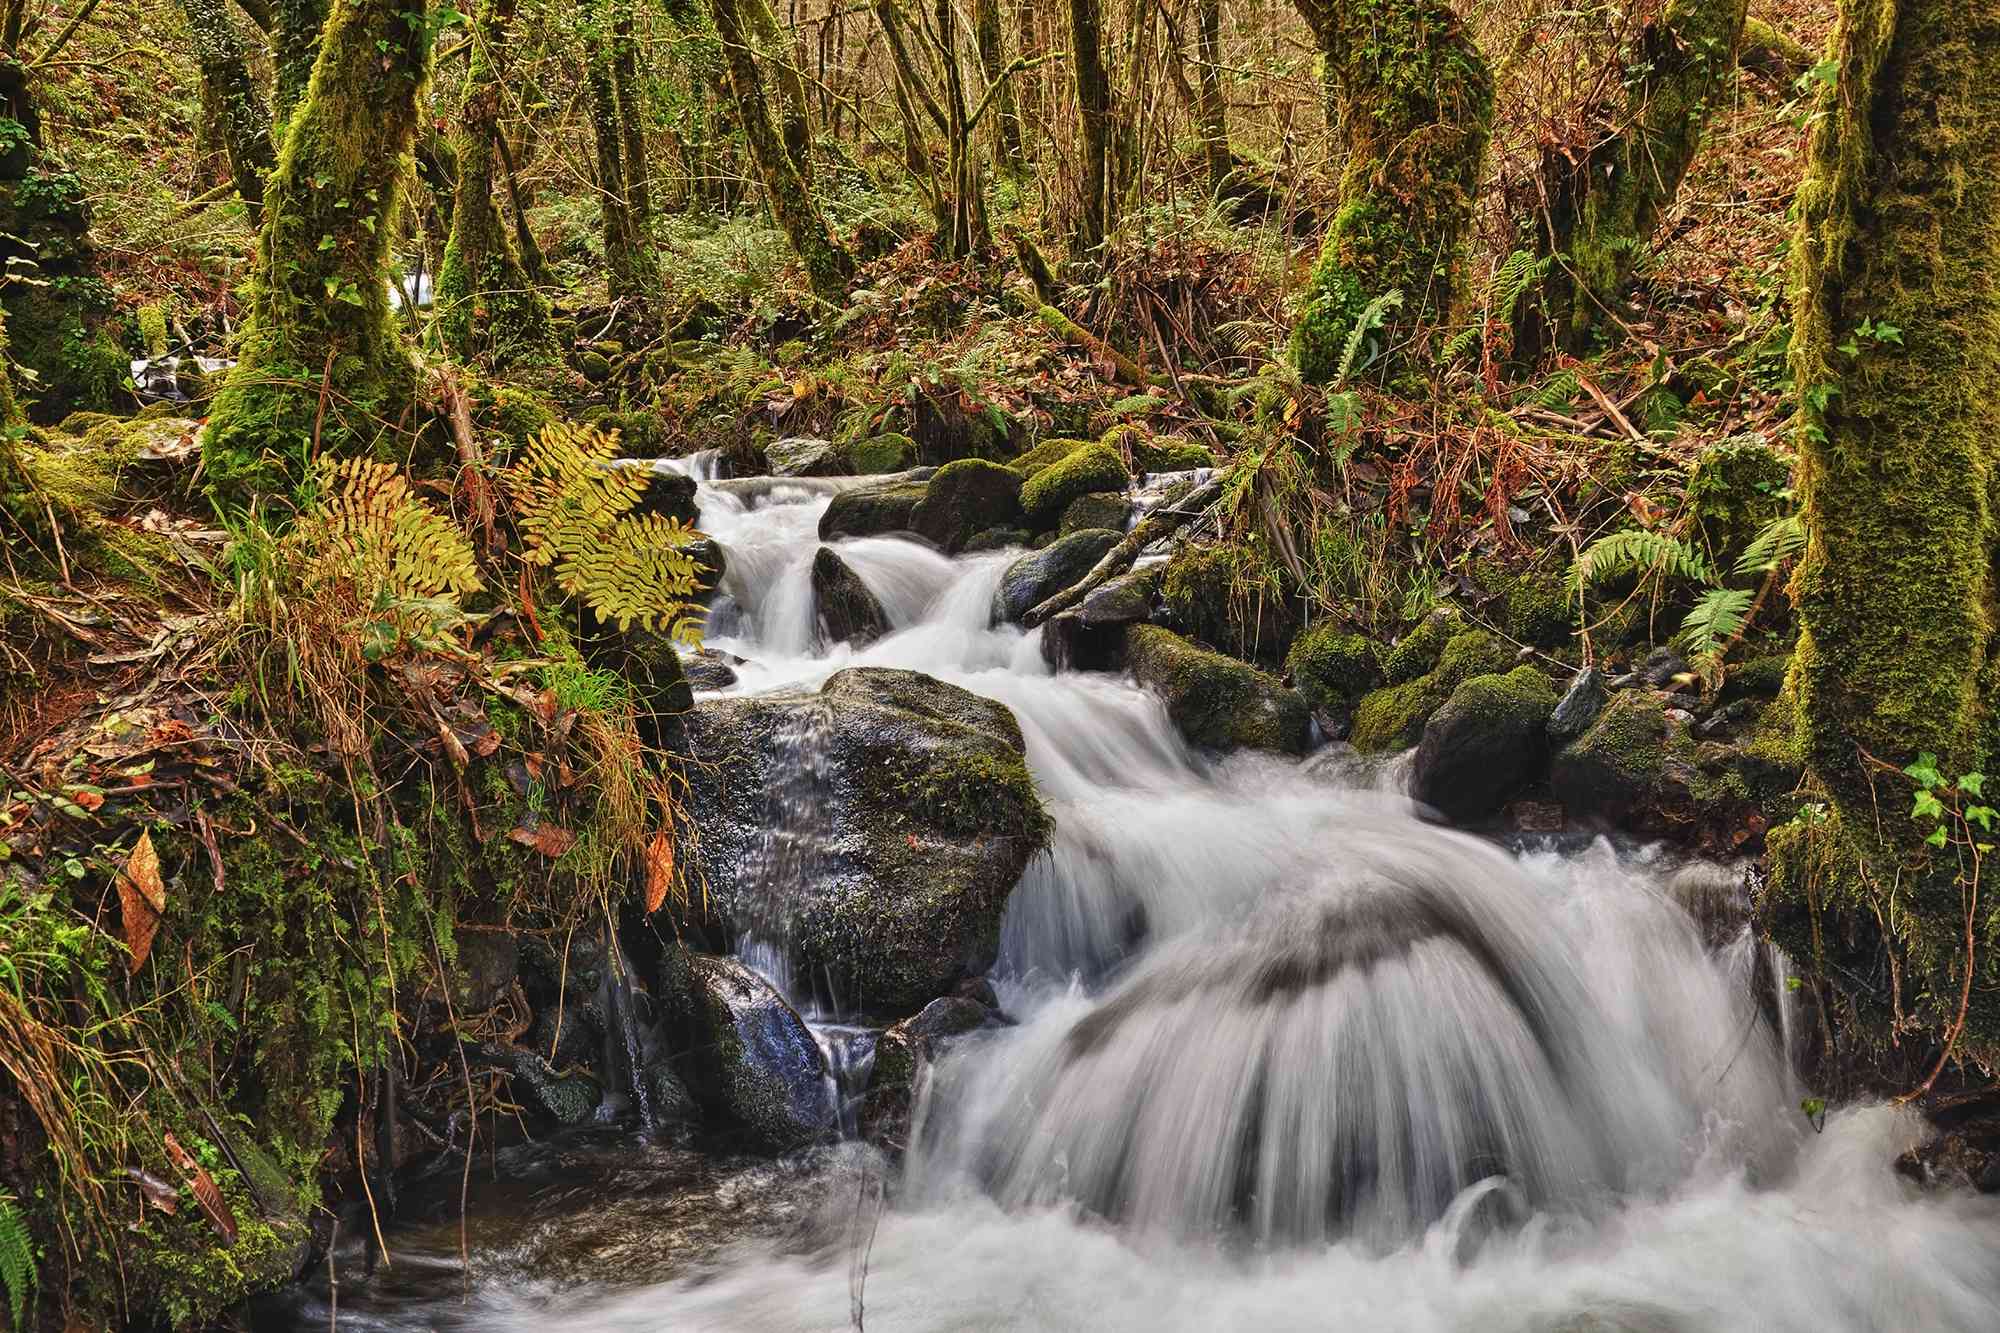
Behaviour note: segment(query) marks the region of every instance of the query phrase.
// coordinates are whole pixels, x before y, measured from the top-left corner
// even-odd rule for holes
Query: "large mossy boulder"
[[[845,537],[866,537],[913,530],[914,513],[927,496],[927,484],[906,474],[897,474],[890,478],[842,490],[833,496],[819,523],[818,535],[823,542]]]
[[[1424,726],[1412,773],[1411,796],[1462,824],[1493,814],[1519,788],[1539,775],[1547,750],[1547,723],[1558,699],[1549,680],[1532,667],[1524,665],[1508,673],[1476,676],[1459,686]]]
[[[910,515],[909,528],[948,553],[957,554],[978,533],[1018,526],[1021,518],[1022,479],[1009,468],[981,459],[966,459],[943,466],[931,477],[925,494]]]
[[[1503,642],[1488,632],[1473,629],[1449,638],[1432,669],[1416,678],[1369,692],[1356,703],[1349,740],[1357,750],[1367,753],[1406,749],[1419,743],[1426,723],[1463,683],[1475,677],[1504,671],[1511,665],[1512,655]]]
[[[682,1063],[688,1086],[705,1111],[743,1129],[759,1147],[782,1151],[832,1133],[836,1124],[835,1096],[823,1053],[799,1015],[767,981],[735,958],[695,955],[688,962],[692,1039]]]
[[[1168,562],[1160,586],[1163,622],[1211,647],[1246,660],[1274,666],[1282,662],[1301,626],[1291,581],[1261,547],[1240,540],[1182,541]]]
[[[835,673],[821,690],[707,700],[696,705],[688,729],[690,808],[700,839],[691,852],[726,930],[784,945],[794,971],[846,1008],[886,1015],[908,1013],[993,964],[1005,900],[1031,857],[1045,845],[1049,823],[1025,765],[1021,731],[1007,707],[916,672],[859,667]]]
[[[1029,477],[1019,498],[1031,526],[1042,529],[1055,527],[1072,502],[1087,494],[1124,491],[1130,485],[1130,475],[1122,459],[1113,451],[1101,445],[1091,445],[1073,451]]]
[[[1274,677],[1244,663],[1200,647],[1170,630],[1151,625],[1135,625],[1126,632],[1126,657],[1137,682],[1160,697],[1175,725],[1192,744],[1216,750],[1247,748],[1295,754],[1305,753],[1311,742],[1311,719],[1303,698]]]
[[[1666,697],[1647,689],[1628,689],[1614,693],[1594,722],[1582,735],[1558,751],[1550,766],[1551,791],[1572,818],[1640,829],[1685,825],[1695,819],[1696,789],[1703,785],[1694,740],[1668,718]]]
[[[1061,538],[1041,550],[1023,556],[1008,567],[993,595],[992,612],[995,623],[1019,623],[1032,608],[1083,578],[1121,538],[1116,531],[1097,529],[1077,532]]]
[[[856,475],[878,475],[898,472],[914,466],[917,460],[917,451],[909,436],[899,433],[889,432],[858,439],[849,445],[847,451],[850,471]]]
[[[1089,447],[1092,441],[1069,437],[1053,437],[1039,443],[1015,459],[1010,466],[1025,478],[1030,478],[1079,450]]]
[[[815,554],[811,571],[811,585],[815,601],[816,623],[821,639],[827,643],[845,642],[856,647],[865,646],[891,631],[890,620],[879,600],[851,567],[830,546],[821,546]]]
[[[1343,732],[1351,718],[1354,702],[1381,682],[1382,671],[1375,644],[1364,635],[1343,629],[1339,624],[1322,621],[1298,636],[1285,659],[1287,673],[1322,723]]]

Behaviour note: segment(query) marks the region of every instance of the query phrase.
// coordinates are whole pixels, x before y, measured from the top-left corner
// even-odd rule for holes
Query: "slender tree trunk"
[[[1007,64],[999,0],[974,0],[974,19],[976,42],[982,73],[989,87],[1003,76]],[[996,165],[1002,173],[1015,174],[1023,168],[1020,122],[1013,88],[1011,82],[1000,87],[991,113],[998,117],[996,135]]]
[[[254,215],[261,211],[265,175],[274,163],[269,112],[248,73],[244,47],[221,0],[180,0],[193,39],[205,86],[214,104],[235,187]]]
[[[1233,167],[1229,138],[1226,101],[1221,82],[1221,0],[1196,0],[1196,68],[1198,95],[1197,114],[1208,171],[1211,197],[1219,197]]]
[[[1587,350],[1592,333],[1621,305],[1621,293],[1665,212],[1672,206],[1713,111],[1729,86],[1745,24],[1747,0],[1673,0],[1658,20],[1642,29],[1621,82],[1621,105],[1598,109],[1588,120],[1617,126],[1577,163],[1559,149],[1545,149],[1542,173],[1549,202],[1544,221],[1544,253],[1554,258],[1540,301],[1521,313],[1516,352],[1532,356],[1553,340],[1578,353]]]
[[[306,91],[318,53],[322,33],[329,16],[329,0],[276,0],[273,51],[274,74],[272,114],[277,133],[280,138],[292,111]]]
[[[615,301],[642,295],[645,287],[637,268],[624,171],[623,129],[616,94],[610,43],[601,36],[587,58],[585,75],[595,150],[602,244],[605,255],[608,294]]]
[[[1112,110],[1109,77],[1104,62],[1102,44],[1102,0],[1069,0],[1072,71],[1080,109],[1082,171],[1078,183],[1081,211],[1073,246],[1079,253],[1092,251],[1102,244],[1114,223],[1115,192],[1112,171]]]
[[[624,196],[623,222],[627,230],[627,251],[632,278],[641,290],[650,293],[658,288],[659,272],[653,234],[650,159],[646,148],[644,102],[638,76],[637,45],[634,30],[633,0],[618,0],[613,39],[612,87],[616,103]]]
[[[456,154],[458,167],[450,235],[438,273],[433,330],[441,346],[462,360],[486,355],[499,363],[549,348],[548,303],[534,288],[511,243],[508,231],[493,201],[494,155],[500,140],[501,91],[509,32],[517,0],[487,0],[471,39]]]
[[[1828,797],[1828,817],[1773,832],[1774,885],[1803,910],[1838,910],[1850,929],[1825,931],[1827,942],[1884,924],[1902,957],[1901,1002],[1937,1029],[1951,1030],[1970,960],[1964,848],[1934,850],[1923,841],[1930,827],[1911,818],[1912,783],[1896,771],[1927,752],[1946,781],[1992,769],[1995,753],[1996,554],[2000,554],[2000,442],[1992,423],[2000,393],[2000,122],[1991,97],[2000,83],[2000,0],[1843,0],[1833,42],[1838,87],[1821,105],[1800,197],[1793,358],[1803,412],[1801,494],[1809,543],[1791,588],[1802,628],[1792,672],[1806,763]],[[1982,1000],[1960,1047],[1993,1059],[2000,1027]],[[1978,931],[1989,940],[1990,907],[1979,905]]]
[[[802,262],[814,293],[831,302],[840,301],[855,270],[854,260],[834,239],[771,120],[761,75],[744,29],[739,0],[712,0],[713,16],[750,155],[764,183],[772,213]]]
[[[205,475],[220,497],[234,504],[290,487],[316,452],[382,449],[405,458],[414,396],[414,371],[390,315],[387,291],[395,217],[417,119],[418,94],[428,69],[428,17],[424,0],[335,0],[306,93],[289,122],[278,164],[267,187],[257,269],[237,365],[216,398],[204,437]]]
[[[1325,382],[1337,373],[1350,332],[1376,298],[1400,291],[1402,303],[1381,326],[1386,345],[1404,358],[1417,330],[1447,317],[1464,301],[1463,249],[1470,230],[1493,114],[1493,86],[1486,64],[1448,0],[1294,0],[1313,30],[1340,98],[1342,171],[1337,212],[1310,280],[1291,348],[1300,372],[1310,381]]]
[[[759,49],[758,54],[773,70],[778,93],[780,134],[794,167],[809,187],[813,177],[810,107],[804,78],[798,67],[795,44],[787,31],[778,21],[768,0],[738,0],[739,12]]]

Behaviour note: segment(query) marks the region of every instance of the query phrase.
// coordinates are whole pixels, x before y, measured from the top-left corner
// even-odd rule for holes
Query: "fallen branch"
[[[1104,583],[1129,569],[1143,549],[1173,532],[1203,512],[1221,496],[1227,474],[1219,473],[1175,504],[1157,509],[1147,515],[1078,582],[1046,599],[1028,612],[1022,622],[1029,628],[1034,628],[1074,606]]]

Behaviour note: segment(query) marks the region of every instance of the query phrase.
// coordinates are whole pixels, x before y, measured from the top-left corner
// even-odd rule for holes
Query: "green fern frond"
[[[0,1191],[0,1294],[4,1294],[12,1328],[25,1328],[25,1312],[35,1288],[36,1272],[33,1243],[25,1219],[12,1195]]]
[[[1539,386],[1524,393],[1519,400],[1523,405],[1553,410],[1571,406],[1582,389],[1581,380],[1574,370],[1565,369],[1556,372]]]
[[[1684,619],[1677,637],[1684,648],[1698,659],[1717,655],[1743,632],[1755,595],[1748,590],[1717,588],[1702,594]]]
[[[1521,298],[1532,290],[1547,274],[1551,258],[1523,250],[1517,250],[1510,253],[1495,272],[1489,287],[1489,308],[1495,317],[1504,321],[1511,320]]]
[[[1368,336],[1383,326],[1389,312],[1403,305],[1404,297],[1400,289],[1391,289],[1371,301],[1360,313],[1348,335],[1332,383],[1344,384],[1357,367],[1361,349]]]
[[[1746,548],[1736,563],[1734,572],[1739,575],[1751,575],[1769,572],[1804,550],[1807,538],[1802,516],[1797,513],[1791,513],[1774,520],[1762,528]]]
[[[1593,585],[1630,574],[1647,575],[1658,573],[1713,587],[1720,581],[1704,556],[1688,544],[1667,534],[1643,529],[1630,529],[1608,535],[1589,546],[1572,564],[1570,582],[1573,596],[1579,596]]]

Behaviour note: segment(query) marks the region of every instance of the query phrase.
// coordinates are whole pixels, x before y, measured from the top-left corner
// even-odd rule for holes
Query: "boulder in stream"
[[[846,642],[855,647],[861,647],[888,633],[891,628],[888,616],[880,602],[856,573],[831,547],[823,546],[814,555],[811,578],[820,635],[828,643]]]
[[[951,555],[961,551],[974,535],[991,529],[1017,526],[1022,516],[1022,480],[1019,474],[1006,467],[980,459],[964,459],[939,468],[904,525]]]
[[[698,702],[688,726],[691,812],[701,835],[692,853],[709,888],[709,902],[731,932],[785,945],[793,972],[845,1010],[907,1014],[993,964],[1005,901],[1030,859],[1045,843],[1049,824],[1023,760],[1023,735],[1006,706],[912,671],[854,667],[834,674],[822,689]]]
[[[1477,676],[1463,683],[1425,724],[1412,771],[1411,795],[1455,821],[1468,822],[1493,813],[1518,787],[1537,776],[1546,753],[1546,726],[1557,699],[1548,680],[1531,666],[1521,666],[1508,673]]]
[[[992,599],[992,615],[995,623],[1018,623],[1035,606],[1083,578],[1120,539],[1120,533],[1105,529],[1088,529],[1065,536],[1046,547],[1015,560],[1004,573]]]
[[[928,488],[921,475],[904,472],[843,490],[834,495],[819,523],[818,534],[822,542],[844,537],[877,536],[912,529],[914,513],[927,496]]]
[[[807,437],[792,437],[774,441],[766,446],[766,458],[771,475],[783,477],[816,477],[841,475],[848,472],[850,465],[846,452],[829,440]]]
[[[694,1042],[685,1060],[693,1095],[708,1111],[742,1127],[760,1146],[783,1151],[830,1133],[836,1123],[834,1091],[823,1053],[803,1021],[771,984],[737,959],[697,955],[688,960]]]
[[[1192,744],[1215,749],[1250,748],[1296,754],[1305,753],[1311,741],[1311,720],[1303,698],[1268,674],[1235,659],[1201,648],[1162,626],[1136,625],[1127,630],[1127,660],[1138,682],[1161,698],[1171,719]]]

